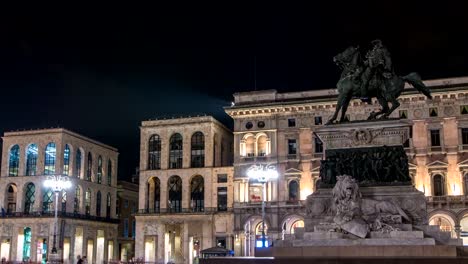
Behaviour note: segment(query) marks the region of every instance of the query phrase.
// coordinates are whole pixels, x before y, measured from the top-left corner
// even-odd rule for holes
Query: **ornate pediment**
[[[460,162],[457,164],[459,167],[463,167],[468,169],[468,159],[466,160],[464,160]]]
[[[284,175],[287,176],[294,176],[299,177],[301,176],[303,172],[301,170],[294,168],[289,168],[285,171]]]
[[[411,170],[417,170],[417,165],[416,165],[412,163],[408,162],[408,169]]]
[[[442,168],[440,169],[445,168],[449,167],[448,166],[448,163],[443,162],[438,160],[432,162],[428,164],[427,163],[427,167],[431,169]]]

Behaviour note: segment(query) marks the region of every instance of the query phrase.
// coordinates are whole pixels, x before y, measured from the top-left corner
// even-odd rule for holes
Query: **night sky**
[[[273,5],[269,2],[251,2],[247,5],[235,5],[237,1],[201,5],[202,1],[193,1],[197,5],[178,2],[176,6],[119,6],[115,4],[84,6],[37,6],[2,8],[0,22],[0,77],[1,97],[0,132],[37,128],[64,127],[120,149],[119,179],[128,179],[139,164],[139,125],[141,121],[163,116],[195,115],[199,113],[210,114],[232,128],[232,122],[221,107],[230,105],[233,93],[255,89],[254,74],[256,57],[256,89],[276,89],[280,92],[334,88],[340,73],[331,58],[350,45],[360,45],[364,54],[373,39],[380,38],[391,52],[395,71],[402,76],[415,70],[425,79],[468,76],[468,7],[439,1],[435,4],[400,4],[396,1],[378,1],[372,6],[343,3],[314,4],[309,6],[293,5]]]

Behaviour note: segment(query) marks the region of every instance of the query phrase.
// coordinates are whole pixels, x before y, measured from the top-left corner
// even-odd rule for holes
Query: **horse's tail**
[[[432,98],[430,91],[425,85],[422,81],[420,76],[418,73],[414,72],[402,77],[402,79],[410,84],[414,87],[420,92],[427,96],[429,99],[433,99]]]

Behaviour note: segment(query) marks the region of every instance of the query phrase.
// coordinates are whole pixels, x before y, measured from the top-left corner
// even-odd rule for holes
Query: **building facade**
[[[66,263],[75,263],[77,255],[87,256],[89,264],[117,258],[117,231],[118,221],[116,217],[117,177],[118,153],[116,149],[65,129],[57,128],[14,132],[6,132],[3,137],[3,146],[0,185],[0,204],[2,208],[0,243],[1,258],[13,261],[35,261],[45,263],[48,258],[53,245],[54,231],[54,216],[56,209],[58,214],[58,224],[56,234],[56,246],[59,254]],[[54,191],[44,185],[45,180],[52,175],[68,177],[72,184],[71,188],[58,193],[58,205],[55,209]]]
[[[260,207],[262,199],[266,199],[265,231],[271,244],[274,240],[293,233],[295,227],[302,227],[305,214],[304,201],[316,188],[316,182],[319,176],[320,161],[324,156],[324,145],[313,132],[325,123],[334,113],[337,95],[336,89],[283,93],[271,90],[238,93],[234,94],[234,105],[224,109],[234,120],[234,219],[235,251],[237,255],[253,256],[255,251],[255,245],[261,233],[262,220]],[[412,125],[411,138],[405,144],[409,162],[410,175],[415,187],[427,196],[430,224],[440,225],[441,229],[452,232],[452,236],[464,238],[464,243],[468,244],[464,234],[468,233],[468,77],[425,81],[432,92],[433,100],[429,100],[408,85],[400,98],[401,105],[390,117],[408,119]],[[263,197],[262,185],[248,178],[246,172],[249,167],[258,163],[274,164],[279,172],[279,179],[267,183],[266,197]],[[364,120],[370,112],[379,109],[378,101],[368,104],[353,99],[350,104],[346,118],[350,120]]]
[[[136,226],[136,222],[134,214],[136,214],[138,210],[138,199],[139,201],[138,192],[139,188],[137,183],[122,181],[118,181],[117,192],[116,212],[117,216],[120,221],[118,231],[118,236],[119,260],[125,262],[130,261],[135,258],[135,246]]]
[[[208,116],[193,117],[161,120],[143,121],[141,127],[139,190],[139,210],[136,216],[136,257],[143,257],[145,261],[163,263],[173,262],[178,263],[195,263],[200,254],[200,250],[213,247],[219,245],[232,250],[234,241],[232,208],[233,200],[233,190],[232,181],[233,177],[232,156],[232,132],[212,117]]]

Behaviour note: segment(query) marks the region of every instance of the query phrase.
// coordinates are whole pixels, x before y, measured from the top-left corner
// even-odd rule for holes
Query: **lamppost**
[[[278,173],[274,165],[268,164],[253,164],[247,171],[247,176],[252,179],[256,179],[258,182],[262,183],[263,196],[262,203],[262,247],[266,247],[265,226],[265,216],[266,194],[266,184],[270,179],[274,179],[278,178]]]
[[[58,222],[57,214],[58,208],[58,197],[60,192],[71,187],[72,185],[71,181],[69,180],[67,176],[55,175],[51,175],[53,176],[48,176],[45,182],[44,181],[44,186],[50,188],[54,191],[55,195],[55,212],[54,225],[53,246],[51,252],[53,254],[57,254],[56,241],[57,230]]]

